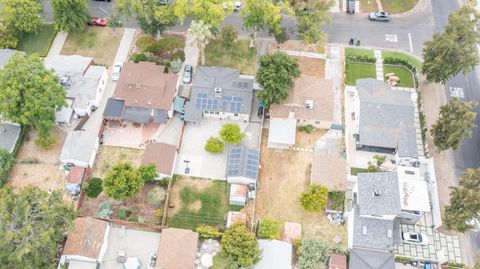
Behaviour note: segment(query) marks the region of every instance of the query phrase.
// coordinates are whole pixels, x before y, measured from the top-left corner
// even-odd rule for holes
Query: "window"
[[[238,117],[238,113],[235,113],[234,116],[237,117]]]
[[[219,115],[219,112],[217,111],[214,113],[217,115]]]
[[[315,121],[315,124],[320,124],[320,121]]]

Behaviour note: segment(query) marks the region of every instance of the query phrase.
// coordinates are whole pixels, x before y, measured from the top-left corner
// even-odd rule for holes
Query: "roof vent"
[[[375,189],[373,193],[374,193],[374,196],[380,196],[381,194],[381,190],[379,189]]]
[[[362,233],[363,235],[367,235],[367,227],[366,226],[362,226]]]
[[[305,104],[305,108],[308,109],[313,109],[313,100],[306,100]]]
[[[214,90],[216,94],[221,94],[222,90],[222,88],[218,87],[217,88],[216,86]]]

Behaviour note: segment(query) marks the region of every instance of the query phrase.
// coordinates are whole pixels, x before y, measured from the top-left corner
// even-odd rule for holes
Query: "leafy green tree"
[[[280,239],[281,222],[272,220],[267,218],[263,218],[265,219],[261,219],[258,229],[258,233],[259,237],[267,239]]]
[[[309,44],[313,44],[318,43],[325,40],[325,35],[322,29],[323,26],[331,21],[331,17],[329,11],[334,1],[328,0],[311,0],[309,1],[298,1],[294,4],[295,12],[295,18],[296,16],[300,36],[303,42]]]
[[[34,126],[39,132],[39,139],[45,139],[49,137],[49,133],[55,126],[55,112],[62,107],[66,105],[65,100],[65,92],[62,86],[59,84],[58,79],[52,72],[44,67],[42,60],[35,54],[26,56],[16,52],[0,72],[0,112],[3,118],[27,126]]]
[[[151,163],[147,165],[143,165],[138,168],[138,171],[140,176],[145,183],[152,182],[156,177],[157,179],[158,175],[156,168],[156,164],[152,163]]]
[[[228,48],[233,47],[238,38],[238,33],[235,28],[232,24],[228,24],[221,29],[221,42],[223,47]]]
[[[229,256],[235,261],[242,267],[251,267],[260,260],[260,251],[257,239],[254,234],[250,232],[244,224],[238,223],[234,223],[223,235],[221,241],[222,252],[228,256]]]
[[[478,104],[475,102],[462,102],[456,98],[452,98],[449,102],[440,108],[440,115],[435,124],[433,124],[430,131],[436,145],[441,152],[450,148],[454,149],[458,149],[465,137],[471,136],[471,129],[475,126],[473,122],[476,116],[476,113],[471,111]]]
[[[310,185],[307,190],[302,193],[300,199],[301,204],[304,208],[305,210],[310,211],[320,211],[324,209],[325,208],[328,197],[328,189],[325,187],[320,185],[314,184],[310,184]]]
[[[71,227],[76,215],[72,205],[65,202],[61,193],[56,191],[49,193],[41,190],[37,187],[28,186],[24,188],[14,190],[9,187],[0,189],[0,236],[3,238],[0,241],[0,263],[3,268],[20,268],[24,269],[53,268],[55,265],[55,258],[65,234]]]
[[[238,124],[232,123],[227,123],[222,126],[222,128],[219,133],[220,136],[223,141],[229,144],[237,144],[241,142],[241,141],[245,136],[245,134],[241,132],[241,130]]]
[[[176,0],[173,6],[175,16],[179,19],[182,24],[186,18],[190,18],[197,21],[203,21],[207,25],[215,29],[217,28],[219,24],[223,22],[226,14],[226,9],[225,11],[222,4],[226,1],[220,0]]]
[[[102,181],[100,178],[94,177],[95,178],[91,178],[87,183],[86,181],[84,188],[86,191],[86,195],[91,198],[94,198],[98,196],[103,190]]]
[[[192,21],[190,28],[188,29],[188,33],[192,35],[193,36],[192,43],[192,44],[197,46],[199,50],[199,53],[201,57],[201,61],[202,65],[205,65],[205,48],[209,41],[209,40],[214,38],[211,27],[211,25],[206,24],[202,21]]]
[[[473,228],[468,222],[475,218],[480,219],[480,169],[467,169],[463,174],[459,181],[459,187],[450,187],[452,191],[450,194],[450,202],[445,208],[444,219],[443,221],[448,229],[460,232],[465,232]]]
[[[4,20],[0,16],[0,49],[3,48],[16,48],[18,42],[18,38],[14,33],[12,29],[8,27]]]
[[[314,269],[319,268],[321,264],[325,264],[326,261],[332,251],[332,248],[330,244],[319,237],[307,237],[301,240],[301,245],[297,251],[298,259],[297,266],[301,269]]]
[[[54,26],[57,31],[62,31],[67,33],[81,31],[85,30],[86,24],[90,18],[88,13],[88,9],[87,0],[51,0],[51,5],[53,10],[54,18]]]
[[[205,150],[206,151],[212,153],[219,153],[223,152],[224,148],[224,146],[223,142],[219,139],[215,137],[210,137],[207,141],[207,142],[204,148]]]
[[[144,181],[139,174],[137,170],[130,163],[122,162],[114,166],[107,174],[103,181],[104,193],[108,196],[113,198],[117,200],[123,200],[134,196],[142,189],[144,185]]]
[[[425,42],[423,52],[424,61],[422,71],[425,74],[428,81],[445,84],[451,78],[460,72],[467,73],[471,71],[479,62],[477,45],[480,41],[480,33],[475,30],[476,25],[479,23],[480,15],[475,9],[468,7],[463,7],[449,15],[448,20],[448,24],[444,26],[444,31],[442,34],[434,33],[432,40]]]
[[[274,33],[281,33],[281,22],[282,18],[281,14],[282,10],[287,10],[288,5],[285,1],[265,0],[246,0],[244,6],[240,12],[243,17],[245,27],[250,30],[254,30],[254,38],[256,37],[256,33],[261,30],[265,29],[267,27]]]
[[[373,160],[374,158],[374,162],[370,161],[368,163],[368,169],[367,167],[368,172],[377,172],[381,171],[381,167],[385,161],[386,160],[386,156],[384,154],[383,156],[379,155],[374,155]]]
[[[8,179],[11,169],[14,163],[14,159],[13,155],[6,150],[4,149],[0,149],[0,187],[2,187]]]
[[[7,26],[17,32],[26,33],[37,32],[43,24],[42,13],[43,7],[41,3],[35,0],[4,0],[0,2],[0,8],[3,12],[3,17]]]
[[[299,77],[300,73],[298,62],[283,52],[274,52],[274,53],[261,56],[260,61],[260,66],[256,75],[256,79],[260,84],[264,90],[259,91],[257,95],[260,100],[268,107],[272,104],[279,104],[288,97],[288,93],[294,83],[294,78]]]

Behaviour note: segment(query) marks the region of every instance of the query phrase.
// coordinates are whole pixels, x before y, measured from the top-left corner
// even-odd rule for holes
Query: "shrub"
[[[137,216],[131,216],[126,220],[133,222],[139,222],[139,217]]]
[[[160,180],[159,181],[159,186],[164,187],[162,188],[167,188],[169,184],[170,178],[166,177],[165,177]]]
[[[274,36],[275,40],[278,44],[282,44],[286,42],[288,40],[288,36],[285,28],[281,28],[281,32],[277,33],[274,32]]]
[[[309,125],[304,126],[304,128],[305,132],[310,133],[312,133],[314,130],[314,126],[309,124]]]
[[[140,176],[143,180],[145,183],[152,182],[158,175],[157,171],[156,170],[156,165],[153,163],[151,163],[147,165],[143,165],[138,168],[138,171]]]
[[[215,137],[210,137],[204,147],[205,151],[212,153],[220,153],[224,151],[224,146],[223,142],[219,139]]]
[[[130,209],[124,208],[120,208],[117,213],[118,218],[122,220],[127,220],[125,219],[129,218],[132,213]]]
[[[317,269],[320,265],[325,263],[327,259],[330,255],[332,248],[329,243],[325,241],[318,237],[307,237],[302,240],[299,248],[297,252],[298,258],[297,266],[301,269]]]
[[[155,187],[149,191],[147,195],[147,202],[152,205],[156,206],[160,206],[165,199],[166,197],[166,193],[164,189],[160,187]]]
[[[109,218],[112,213],[113,213],[112,208],[112,204],[109,202],[104,202],[100,204],[97,210],[97,216],[100,218]]]
[[[244,137],[246,135],[242,133],[240,128],[238,124],[232,123],[225,123],[219,133],[222,140],[229,144],[239,144]]]
[[[135,196],[144,186],[144,180],[140,177],[140,173],[129,163],[124,162],[117,164],[110,169],[105,177],[102,182],[104,193],[108,196],[121,201],[127,198]]]
[[[405,66],[407,68],[414,73],[416,72],[416,69],[414,65],[413,65],[408,61],[404,59],[395,57],[391,57],[387,56],[388,57],[384,57],[383,62],[384,64],[399,65]]]
[[[53,136],[49,134],[50,135],[43,136],[39,136],[35,142],[35,144],[43,150],[49,150],[52,146],[56,144],[56,138]]]
[[[196,228],[195,231],[199,234],[201,238],[208,239],[218,239],[222,237],[223,233],[215,230],[212,226],[204,225]]]
[[[137,39],[139,40],[136,41],[136,45],[140,50],[142,52],[147,53],[145,52],[150,52],[155,50],[156,40],[150,36],[143,36]]]
[[[160,219],[162,219],[163,213],[164,213],[163,210],[164,212],[163,208],[158,208],[157,210],[156,208],[155,215],[156,217]]]
[[[238,33],[233,25],[229,24],[227,25],[221,29],[221,43],[223,47],[228,48],[232,47],[235,43],[236,42],[238,37]]]
[[[180,51],[177,51],[171,54],[169,59],[180,59],[183,63],[185,60],[185,54],[183,50],[178,50]]]
[[[346,57],[347,62],[359,62],[370,63],[374,63],[376,62],[376,58],[374,56],[362,55],[350,55]],[[384,62],[385,64],[385,60],[384,58]]]
[[[142,61],[147,61],[149,58],[143,53],[136,53],[131,55],[130,60],[131,60],[135,63],[138,63]]]
[[[171,69],[173,73],[177,73],[180,72],[182,65],[182,60],[178,58],[174,59],[174,60],[170,62],[170,69]]]
[[[280,239],[280,236],[281,222],[268,219],[262,219],[260,222],[258,229],[258,233],[259,237],[266,239]]]
[[[343,210],[345,198],[345,193],[341,191],[335,190],[328,192],[328,199],[332,202],[331,207],[331,209],[336,210]]]
[[[2,187],[8,179],[11,169],[12,168],[14,163],[14,159],[13,155],[8,152],[8,151],[4,149],[0,149],[0,187]]]
[[[234,223],[223,235],[221,240],[222,252],[231,257],[242,267],[250,267],[259,261],[261,257],[261,253],[257,239],[254,234],[249,231],[245,225],[238,223]]]
[[[325,208],[328,196],[328,189],[325,187],[320,185],[312,184],[311,184],[308,189],[301,194],[300,201],[305,210],[310,211],[320,211]]]
[[[88,181],[85,187],[86,195],[91,198],[95,198],[103,191],[102,180],[99,178],[94,177]]]

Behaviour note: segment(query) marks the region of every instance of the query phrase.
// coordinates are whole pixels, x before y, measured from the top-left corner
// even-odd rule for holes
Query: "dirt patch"
[[[296,136],[296,143],[293,147],[308,148],[313,148],[315,144],[327,131],[328,130],[320,129],[315,129],[312,133],[308,133],[303,130],[303,127],[297,127]]]
[[[60,155],[66,137],[66,133],[59,129],[55,129],[51,132],[57,142],[50,150],[42,150],[35,145],[35,141],[38,136],[38,132],[35,130],[30,130],[26,135],[24,142],[17,155],[15,164],[7,184],[20,188],[30,185],[34,185],[46,191],[53,190],[64,190],[65,178],[63,170],[60,166]]]
[[[109,170],[111,168],[118,163],[123,162],[127,162],[132,163],[134,167],[140,166],[142,159],[144,150],[135,149],[118,147],[106,146],[101,146],[97,154],[94,166],[93,173],[93,177],[98,177],[103,178]]]
[[[326,52],[324,46],[316,44],[303,44],[301,41],[297,40],[289,40],[284,43],[279,45],[275,42],[271,42],[269,46],[269,52],[271,52],[277,49],[284,50],[289,50],[305,52],[322,53]]]
[[[318,78],[325,78],[325,60],[320,59],[316,59],[304,57],[292,57],[298,60],[299,68],[302,75],[306,75],[311,76]]]
[[[256,213],[255,218],[259,219],[267,217],[275,220],[302,223],[303,235],[319,235],[331,242],[336,235],[341,237],[343,246],[347,246],[347,235],[346,226],[339,226],[331,225],[323,213],[309,213],[302,208],[299,202],[299,198],[301,194],[307,187],[310,181],[310,170],[313,153],[292,151],[286,150],[280,152],[266,147],[267,137],[267,129],[262,132],[261,161],[261,167],[259,178],[259,184],[256,203]]]
[[[188,210],[192,211],[197,212],[201,209],[202,206],[202,202],[199,200],[198,200],[194,202],[193,203],[188,205]]]

